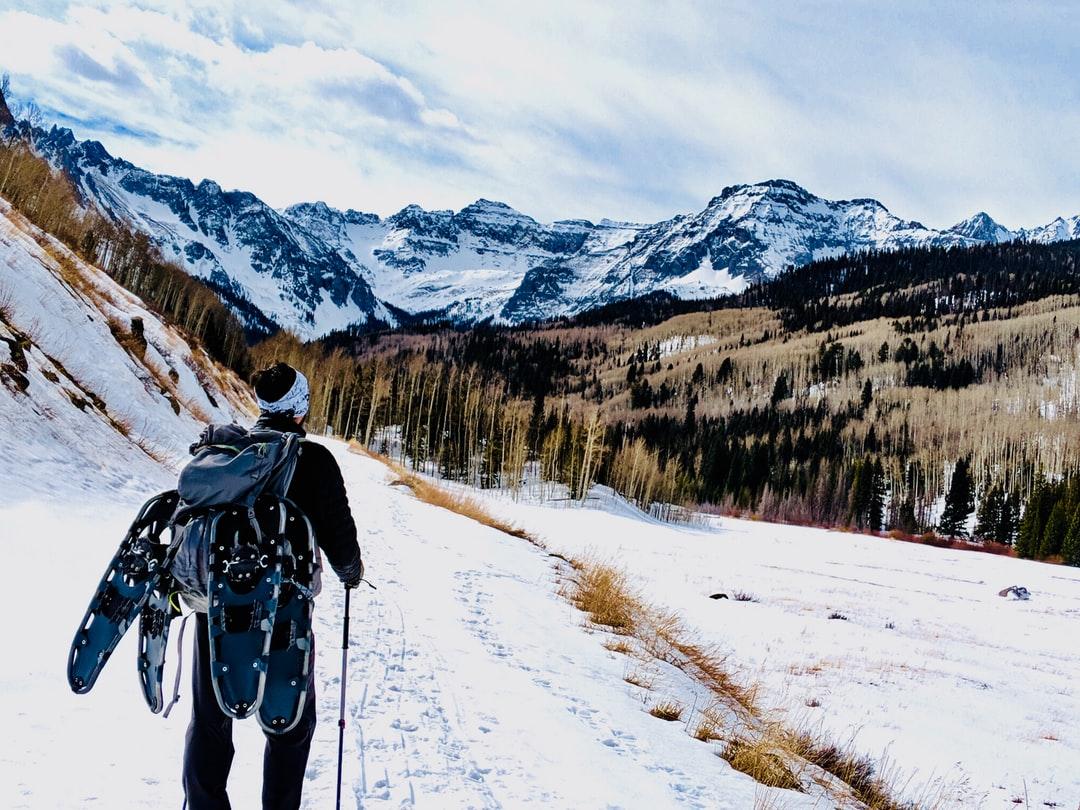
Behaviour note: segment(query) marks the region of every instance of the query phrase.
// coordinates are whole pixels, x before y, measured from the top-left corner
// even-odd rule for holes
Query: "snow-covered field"
[[[819,729],[877,759],[887,759],[910,797],[938,798],[944,807],[1002,808],[1019,806],[1077,808],[1080,804],[1080,652],[1076,631],[1080,613],[1080,570],[844,533],[732,519],[715,519],[708,530],[659,525],[609,495],[590,508],[553,508],[490,494],[484,498],[493,511],[537,534],[553,551],[609,561],[629,571],[647,600],[679,612],[693,635],[706,644],[717,644],[747,681],[761,684],[760,699],[791,725]],[[1016,583],[1030,588],[1032,599],[1024,603],[998,597],[999,590]],[[714,593],[726,593],[730,599],[710,600]],[[756,601],[736,601],[737,591]]]

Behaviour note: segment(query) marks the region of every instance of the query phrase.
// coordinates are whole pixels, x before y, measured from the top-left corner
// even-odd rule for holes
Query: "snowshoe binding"
[[[263,698],[270,653],[270,646],[281,585],[285,511],[276,497],[261,497],[250,511],[234,506],[214,514],[210,533],[208,597],[208,617],[212,683],[219,705],[227,715],[243,720],[257,710]]]

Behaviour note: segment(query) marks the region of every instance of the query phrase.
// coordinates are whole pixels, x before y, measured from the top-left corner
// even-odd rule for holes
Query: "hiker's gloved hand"
[[[361,584],[364,574],[364,565],[362,559],[359,559],[354,574],[347,577],[342,577],[342,581],[346,589],[355,589]]]

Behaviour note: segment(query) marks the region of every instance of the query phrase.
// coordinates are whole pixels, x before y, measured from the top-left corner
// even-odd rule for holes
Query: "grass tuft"
[[[750,776],[756,781],[768,787],[802,791],[802,785],[780,755],[773,750],[768,739],[751,740],[742,738],[735,738],[728,741],[719,755],[735,769]]]
[[[680,720],[684,711],[682,704],[672,700],[665,700],[653,705],[649,710],[649,714],[660,719],[667,721],[676,721]]]
[[[711,742],[722,739],[719,725],[712,719],[705,717],[697,725],[693,733],[694,738],[703,742]]]
[[[630,655],[634,652],[632,646],[622,638],[605,642],[603,646],[608,650],[612,652],[626,655]]]
[[[804,731],[791,736],[787,744],[792,752],[834,776],[849,786],[856,797],[872,810],[914,810],[920,804],[904,802],[894,798],[895,790],[889,779],[881,775],[873,760],[856,752],[851,745],[844,747]]]

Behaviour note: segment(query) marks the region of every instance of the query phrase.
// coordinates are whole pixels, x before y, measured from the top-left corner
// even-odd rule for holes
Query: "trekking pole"
[[[342,662],[340,700],[339,733],[336,803],[335,807],[340,810],[341,802],[342,771],[344,735],[346,723],[345,718],[346,678],[349,645],[350,599],[351,589],[345,588],[343,635],[342,644]]]

